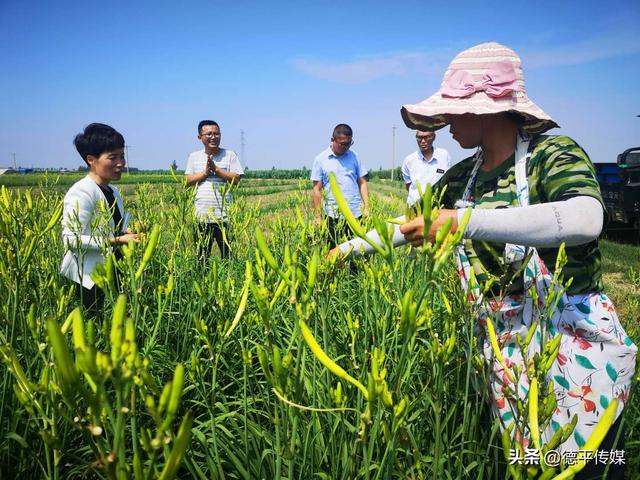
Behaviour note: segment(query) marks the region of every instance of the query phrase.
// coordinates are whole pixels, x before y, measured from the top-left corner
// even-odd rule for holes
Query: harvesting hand
[[[335,261],[340,260],[343,255],[339,247],[334,247],[328,252],[327,256],[327,260],[331,262]]]
[[[127,232],[114,238],[113,243],[115,245],[125,245],[129,243],[130,242],[139,243],[140,241],[139,236],[135,233],[131,232],[128,230]]]
[[[424,235],[424,218],[420,216],[406,223],[400,227],[400,231],[404,236],[407,241],[416,247],[422,246],[425,240]],[[446,223],[449,218],[453,219],[450,232],[453,233],[457,230],[458,225],[457,214],[457,210],[440,210],[437,217],[430,226],[427,240],[433,242],[434,242],[437,231]]]
[[[327,254],[326,259],[330,266],[334,268],[336,267],[339,269],[343,268],[347,259],[349,255],[342,252],[338,245],[330,250]]]

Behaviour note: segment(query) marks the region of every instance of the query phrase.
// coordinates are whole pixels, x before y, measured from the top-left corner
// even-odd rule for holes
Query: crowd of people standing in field
[[[125,168],[125,139],[119,132],[106,124],[92,123],[75,137],[74,143],[78,152],[88,166],[88,175],[70,188],[64,198],[63,238],[66,248],[61,270],[64,276],[78,285],[79,296],[86,310],[92,313],[102,308],[104,293],[91,277],[93,269],[105,259],[105,245],[118,260],[122,257],[121,246],[131,242],[138,243],[141,239],[129,226],[129,214],[125,212],[122,197],[112,182],[119,180]],[[205,261],[211,256],[215,243],[222,258],[228,258],[231,252],[232,231],[227,213],[233,200],[228,185],[238,184],[245,172],[235,151],[220,146],[222,134],[219,124],[212,120],[201,120],[197,126],[198,138],[204,148],[191,153],[188,157],[184,173],[187,186],[194,187],[195,232],[199,258]],[[326,220],[328,231],[328,245],[332,248],[351,234],[338,209],[329,186],[329,174],[334,173],[352,212],[359,220],[362,215],[368,216],[368,202],[367,171],[356,152],[352,151],[353,131],[348,124],[339,124],[333,130],[329,146],[314,159],[311,173],[313,205],[316,225]],[[445,149],[433,149],[434,132],[418,132],[416,138],[419,149],[404,160],[402,171],[408,192],[407,202],[412,206],[419,198],[419,188],[436,182],[450,166],[450,158]],[[101,203],[105,205],[110,217],[105,219],[99,215]]]
[[[551,438],[557,430],[577,416],[575,432],[563,445],[564,450],[580,450],[595,428],[606,404],[619,401],[615,421],[600,448],[612,448],[616,437],[623,439],[621,414],[628,399],[634,371],[637,348],[623,330],[610,299],[603,292],[601,258],[598,242],[606,215],[593,165],[584,150],[570,137],[544,134],[558,125],[527,96],[521,62],[515,51],[496,43],[484,43],[459,53],[453,60],[444,75],[440,89],[422,102],[402,106],[401,114],[406,126],[416,131],[417,151],[406,157],[401,170],[408,193],[407,204],[414,207],[427,184],[446,188],[437,217],[426,230],[423,216],[404,220],[393,235],[395,244],[409,243],[418,247],[434,239],[439,228],[447,222],[455,233],[468,210],[472,209],[456,257],[461,283],[473,301],[483,306],[475,321],[482,327],[492,318],[503,355],[509,365],[523,365],[523,353],[512,347],[515,336],[524,336],[539,318],[531,314],[529,289],[547,287],[562,244],[566,246],[565,278],[573,280],[549,321],[550,330],[561,337],[559,352],[548,374],[553,380],[557,406],[544,437]],[[89,175],[72,186],[64,200],[63,237],[66,249],[61,272],[77,285],[82,302],[88,310],[101,308],[103,295],[89,275],[108,251],[119,257],[121,245],[141,240],[130,228],[120,193],[111,183],[119,179],[124,167],[124,138],[108,125],[92,124],[74,139],[77,150],[89,167]],[[353,131],[349,125],[339,124],[333,130],[329,146],[314,159],[311,175],[315,223],[326,221],[331,255],[346,257],[370,253],[369,245],[358,241],[343,221],[328,181],[333,173],[354,218],[369,216],[368,170],[353,149]],[[244,172],[236,153],[220,146],[221,132],[218,123],[206,119],[198,124],[198,137],[204,148],[189,155],[185,172],[187,185],[195,187],[195,209],[201,258],[209,257],[215,242],[224,258],[231,253],[228,207],[231,199],[225,185],[239,183]],[[512,387],[502,362],[497,362],[485,334],[482,352],[492,371],[490,385],[493,411],[505,430],[510,426],[505,414],[511,407],[505,392]],[[452,166],[448,152],[433,146],[437,130],[447,125],[460,146],[476,152]],[[516,275],[507,286],[494,283],[490,293],[502,292],[498,302],[473,294],[473,279],[497,278],[508,269]],[[603,466],[591,462],[576,478],[601,478]],[[106,204],[111,215],[102,224],[94,222],[101,204]],[[526,395],[529,385],[525,374],[514,395]],[[622,465],[609,467],[609,478],[622,478]],[[538,336],[530,348],[540,349]]]

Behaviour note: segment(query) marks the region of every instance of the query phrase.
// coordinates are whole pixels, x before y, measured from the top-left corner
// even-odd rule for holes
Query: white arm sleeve
[[[537,247],[558,247],[563,241],[568,247],[584,244],[597,238],[602,230],[604,217],[602,206],[597,199],[587,196],[578,196],[566,200],[515,208],[495,209],[485,209],[477,208],[473,210],[464,237],[470,239]],[[461,220],[465,210],[460,208],[457,219]]]
[[[557,247],[563,242],[568,246],[580,245],[596,239],[602,231],[604,216],[602,207],[599,201],[590,196],[577,196],[564,201],[559,201],[516,208],[494,209],[474,209],[465,233],[465,238],[487,241],[539,247]],[[363,239],[355,238],[339,245],[340,252],[347,256],[357,256],[371,253],[375,250]],[[394,248],[407,243],[397,224],[392,237]],[[367,237],[379,245],[383,244],[376,230],[367,231]],[[458,209],[458,219],[460,223],[466,209]],[[396,219],[404,222],[404,215]]]
[[[343,256],[356,256],[369,254],[374,252],[373,247],[366,241],[360,238],[354,238],[339,245],[338,247]],[[394,225],[394,229],[392,239],[394,247],[398,247],[407,243],[403,235],[400,231],[400,225]],[[382,241],[377,231],[374,229],[366,233],[367,237],[375,243],[382,246]],[[401,222],[405,222],[405,216],[400,216],[395,219]]]

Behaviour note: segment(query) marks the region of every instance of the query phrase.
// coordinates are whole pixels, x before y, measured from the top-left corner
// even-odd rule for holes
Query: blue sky
[[[426,1],[367,2],[139,1],[65,1],[57,2],[0,0],[0,166],[10,166],[13,152],[21,166],[76,168],[83,163],[72,145],[73,136],[94,120],[110,124],[126,136],[131,167],[166,169],[173,159],[183,169],[189,152],[199,149],[196,128],[198,121],[208,117],[221,123],[222,145],[240,152],[240,130],[245,132],[245,156],[241,160],[252,169],[310,167],[316,154],[327,146],[333,126],[344,121],[354,128],[355,149],[368,168],[390,167],[392,156],[392,126],[396,129],[396,165],[415,148],[413,133],[404,126],[398,112],[402,104],[419,102],[437,90],[448,62],[461,50],[486,41],[498,41],[515,49],[523,59],[528,95],[563,127],[552,132],[569,134],[588,151],[594,161],[613,161],[623,149],[640,144],[640,58],[640,1],[436,2]],[[469,154],[458,147],[446,128],[439,131],[435,145],[448,148],[456,161]]]

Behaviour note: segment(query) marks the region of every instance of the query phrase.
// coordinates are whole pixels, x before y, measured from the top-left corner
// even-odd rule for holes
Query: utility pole
[[[241,154],[240,158],[245,167],[247,167],[247,161],[245,155],[245,141],[244,130],[241,129],[240,133],[241,141]]]
[[[396,145],[396,126],[392,126],[392,152],[391,173],[391,179],[393,182],[394,178],[395,163]]]
[[[129,174],[129,162],[130,164],[129,157],[129,148],[133,146],[127,145],[125,145],[125,159],[127,174]]]
[[[17,170],[16,157],[16,153],[12,153],[13,163],[14,170]]]

